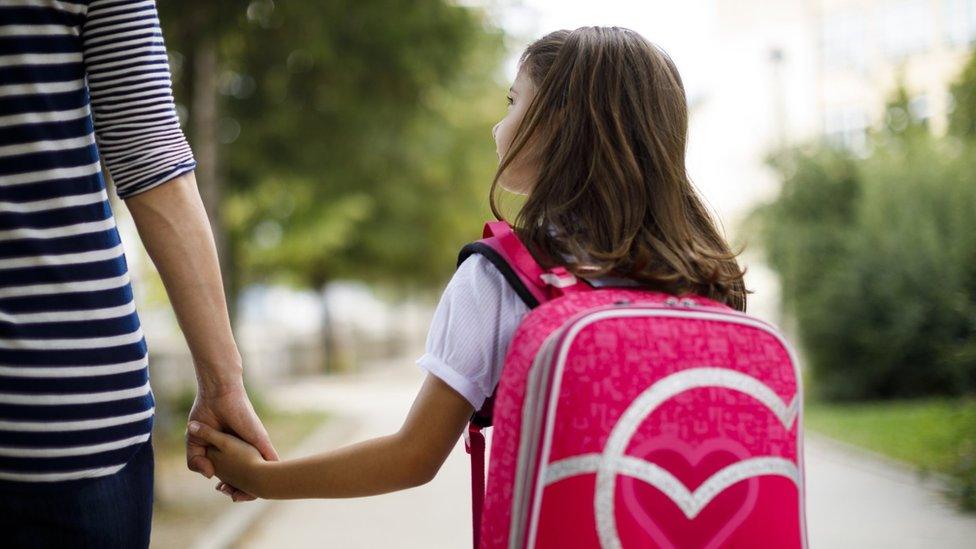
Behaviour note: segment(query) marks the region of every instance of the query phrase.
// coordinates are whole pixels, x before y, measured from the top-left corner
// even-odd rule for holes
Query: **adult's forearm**
[[[160,275],[181,328],[193,357],[201,390],[219,392],[223,387],[241,383],[242,360],[232,333],[213,234],[192,172],[125,200],[146,249]]]

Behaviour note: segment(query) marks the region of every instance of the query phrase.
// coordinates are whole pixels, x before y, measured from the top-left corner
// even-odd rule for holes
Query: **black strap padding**
[[[474,242],[463,247],[459,255],[457,265],[459,266],[469,257],[476,254],[484,256],[487,259],[496,267],[523,302],[530,309],[534,309],[540,304],[535,297],[528,289],[513,268],[494,248],[482,242]]]
[[[533,309],[540,305],[538,301],[526,287],[511,265],[493,248],[483,242],[474,242],[463,247],[459,254],[457,263],[458,267],[471,256],[476,254],[481,255],[487,259],[496,267],[523,302],[529,309]],[[471,419],[471,423],[480,428],[486,428],[491,426],[493,422],[493,409],[496,387],[491,396],[487,399],[480,410],[475,411]]]

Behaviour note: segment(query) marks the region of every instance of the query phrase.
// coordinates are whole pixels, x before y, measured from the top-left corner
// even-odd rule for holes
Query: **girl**
[[[494,192],[497,186],[527,196],[514,228],[535,257],[545,266],[562,265],[572,273],[598,283],[617,281],[675,294],[695,293],[745,310],[742,271],[693,188],[684,167],[688,114],[682,82],[669,56],[635,32],[619,28],[590,27],[551,33],[529,46],[521,58],[519,72],[509,94],[509,113],[493,129],[500,165],[490,192],[493,211],[500,218]],[[189,425],[190,433],[211,443],[208,453],[222,482],[262,498],[331,498],[369,496],[421,485],[432,479],[457,442],[474,410],[479,409],[498,383],[506,349],[527,308],[492,263],[475,254],[461,264],[444,293],[433,320],[424,356],[417,363],[429,373],[401,429],[397,433],[310,457],[275,462],[265,461],[257,450],[241,440],[195,422]]]

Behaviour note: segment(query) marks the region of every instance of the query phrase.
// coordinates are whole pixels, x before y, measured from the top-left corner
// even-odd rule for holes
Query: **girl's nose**
[[[492,135],[493,139],[497,141],[497,135],[498,129],[501,124],[501,122],[497,122],[492,128]]]

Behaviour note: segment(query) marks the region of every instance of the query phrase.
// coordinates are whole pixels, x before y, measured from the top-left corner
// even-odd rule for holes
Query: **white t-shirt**
[[[420,367],[445,382],[478,409],[493,392],[499,380],[506,353],[516,328],[529,310],[496,267],[486,257],[476,254],[466,259],[459,267],[442,295],[430,326],[424,355],[416,362]]]

